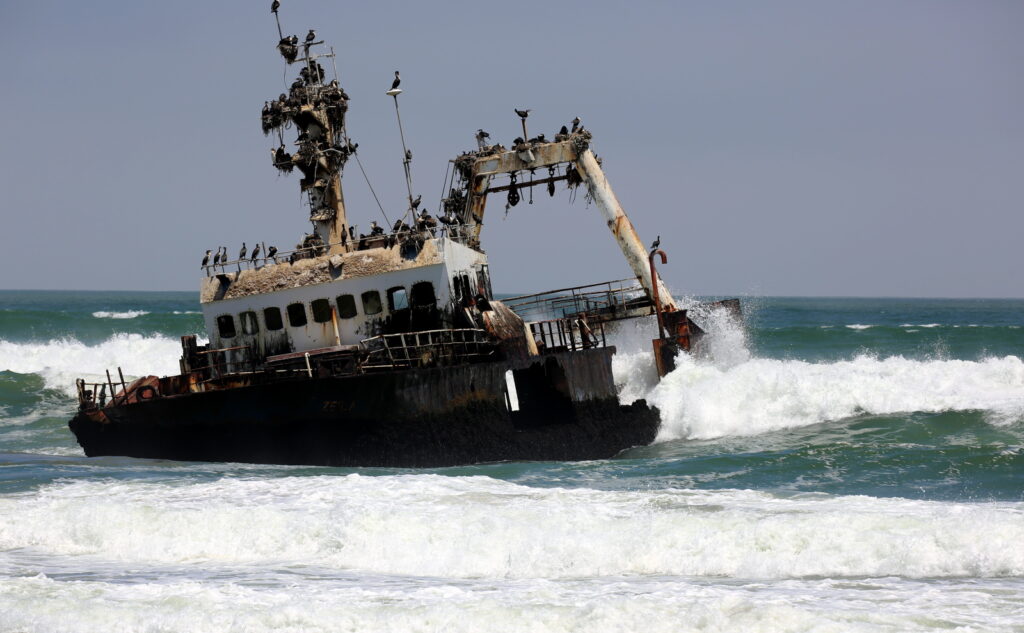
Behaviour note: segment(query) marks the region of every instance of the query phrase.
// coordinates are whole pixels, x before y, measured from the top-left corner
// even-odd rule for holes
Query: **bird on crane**
[[[416,198],[411,201],[411,207],[414,211],[415,210],[419,207],[420,203],[421,203],[422,195],[418,195]]]
[[[313,42],[316,38],[315,30],[311,28],[305,38],[305,43],[309,44],[309,43]]]
[[[207,266],[210,259],[210,256],[212,251],[209,249],[207,249],[204,257],[201,264],[201,268]]]
[[[654,251],[660,248],[660,235],[658,235],[656,239],[652,244],[651,246],[651,250]]]
[[[398,69],[395,72],[395,76],[390,90],[394,90],[398,88],[401,82],[401,80]]]
[[[278,0],[273,0],[271,7],[271,12],[276,14],[277,13],[279,8],[280,8],[280,1]]]
[[[243,244],[240,250],[238,259],[240,260],[244,260],[246,256],[247,250],[246,244],[243,241]]]
[[[490,137],[489,133],[488,133],[482,129],[478,129],[476,135],[476,140],[482,145],[486,139],[489,139]]]

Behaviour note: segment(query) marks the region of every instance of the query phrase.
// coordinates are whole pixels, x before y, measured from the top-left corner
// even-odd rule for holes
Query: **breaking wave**
[[[123,319],[131,319],[150,314],[150,312],[142,310],[130,310],[121,312],[113,311],[97,311],[92,313],[92,316],[96,318]]]
[[[0,371],[6,370],[22,374],[36,374],[43,377],[46,388],[60,389],[70,394],[74,394],[74,382],[75,378],[98,379],[105,377],[105,370],[114,371],[119,365],[127,377],[152,374],[163,375],[177,373],[181,349],[179,341],[162,335],[144,336],[140,334],[119,333],[96,345],[88,345],[72,338],[53,340],[41,343],[17,343],[0,339]]]
[[[989,422],[1000,426],[1024,421],[1024,362],[1017,356],[992,357],[974,361],[943,359],[911,359],[901,356],[879,357],[861,353],[848,360],[825,362],[755,358],[750,352],[738,325],[728,323],[709,326],[713,360],[698,360],[684,354],[677,359],[677,369],[658,382],[649,342],[657,335],[650,324],[617,332],[619,352],[613,359],[613,369],[624,403],[643,398],[660,409],[662,424],[658,439],[708,439],[726,436],[750,435],[829,422],[861,415],[980,410]]]
[[[385,574],[471,578],[574,578],[591,576],[666,575],[746,578],[1014,576],[1024,573],[1024,549],[1005,546],[1024,541],[1024,503],[955,503],[849,496],[807,495],[787,498],[756,491],[647,490],[627,491],[528,487],[485,477],[418,475],[367,477],[353,474],[345,476],[287,477],[269,480],[229,478],[185,485],[142,481],[64,481],[44,486],[33,493],[0,498],[0,550],[35,552],[72,565],[203,564],[242,565],[272,561]]]

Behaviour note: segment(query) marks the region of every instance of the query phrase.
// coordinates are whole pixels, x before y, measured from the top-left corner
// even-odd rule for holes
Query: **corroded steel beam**
[[[576,161],[576,166],[587,185],[589,193],[604,216],[627,261],[638,279],[647,291],[650,297],[654,295],[647,252],[631,222],[626,215],[609,184],[594,155],[590,150],[586,149],[580,153]],[[673,298],[659,276],[657,282],[663,311],[673,311],[677,309]]]

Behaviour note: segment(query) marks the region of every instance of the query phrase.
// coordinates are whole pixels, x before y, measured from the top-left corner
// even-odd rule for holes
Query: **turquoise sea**
[[[578,463],[504,463],[431,470],[346,469],[189,463],[111,457],[86,459],[66,426],[74,411],[73,380],[122,367],[126,375],[176,373],[182,333],[204,333],[195,293],[0,291],[0,631],[325,631],[1024,631],[1024,300],[745,298],[746,326],[711,322],[714,360],[679,359],[678,369],[658,383],[652,367],[650,322],[625,324],[614,333],[616,378],[624,400],[643,398],[661,410],[662,426],[657,441],[609,460]]]

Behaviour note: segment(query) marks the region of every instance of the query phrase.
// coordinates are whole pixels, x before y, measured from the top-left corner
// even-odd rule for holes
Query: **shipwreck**
[[[253,243],[232,260],[224,246],[207,252],[201,267],[200,302],[209,342],[201,345],[194,334],[181,337],[180,374],[127,380],[118,367],[99,382],[77,381],[79,411],[68,424],[88,456],[113,455],[181,460],[353,466],[429,467],[508,460],[576,460],[605,458],[655,439],[659,412],[642,401],[620,403],[611,371],[615,347],[608,344],[607,328],[617,320],[656,317],[660,334],[653,342],[659,375],[670,371],[677,353],[697,352],[704,332],[677,303],[656,271],[655,260],[666,261],[662,250],[645,248],[613,192],[592,149],[593,135],[576,119],[551,137],[527,135],[528,110],[518,111],[524,133],[506,148],[478,130],[476,147],[453,158],[435,217],[413,194],[409,172],[411,153],[404,151],[408,205],[401,219],[359,234],[350,223],[341,183],[346,165],[358,152],[345,124],[350,100],[333,71],[334,54],[311,30],[304,41],[281,33],[277,48],[295,77],[289,91],[263,104],[262,130],[279,141],[271,151],[273,168],[298,174],[312,229],[293,250]],[[487,255],[480,246],[489,195],[502,195],[512,207],[533,186],[554,195],[557,189],[582,190],[600,211],[635,277],[499,300],[493,293]],[[399,117],[400,76],[397,71],[389,94]],[[713,306],[739,315],[739,303],[731,299]],[[285,132],[297,135],[286,147]]]

